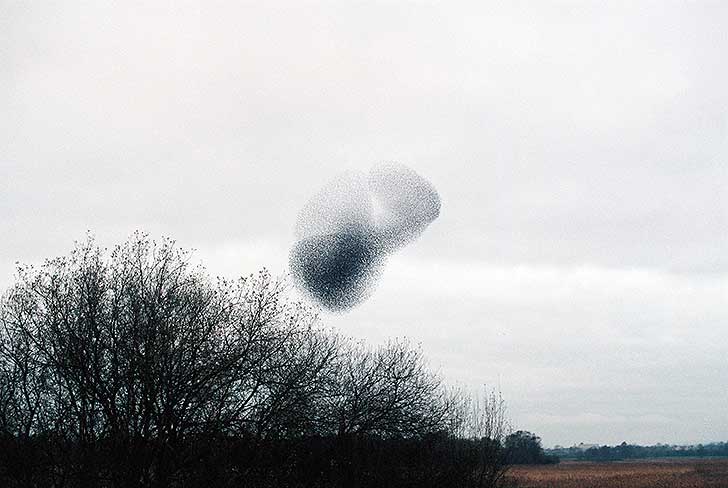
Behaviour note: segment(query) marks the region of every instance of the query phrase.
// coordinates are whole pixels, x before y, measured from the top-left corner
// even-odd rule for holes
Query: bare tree
[[[508,430],[503,400],[492,391],[473,398],[463,390],[448,390],[428,366],[421,349],[404,340],[394,340],[374,349],[322,328],[314,309],[289,299],[285,280],[275,280],[265,271],[238,280],[212,279],[170,240],[154,241],[137,233],[130,240],[107,253],[90,239],[78,245],[68,256],[49,260],[39,267],[20,266],[16,284],[0,299],[0,462],[0,480],[14,480],[18,486],[49,486],[58,487],[133,486],[152,487],[209,485],[359,487],[390,486],[497,486],[504,474],[503,439]]]
[[[345,352],[341,354],[334,375],[334,392],[328,397],[330,408],[329,418],[338,424],[334,426],[338,435],[359,434],[374,434],[384,436],[411,436],[421,434],[437,428],[438,419],[432,407],[440,387],[440,380],[429,371],[419,348],[412,348],[407,341],[398,340],[372,350],[355,343],[349,343]]]
[[[78,447],[79,456],[72,469],[80,485],[90,485],[92,452],[108,448],[122,468],[108,474],[118,484],[166,485],[186,460],[184,444],[192,436],[214,432],[230,434],[253,433],[261,438],[282,432],[303,429],[315,410],[316,388],[323,388],[322,373],[336,354],[336,338],[322,333],[310,308],[285,300],[283,282],[272,280],[267,272],[236,281],[210,280],[200,268],[189,265],[189,254],[167,239],[158,244],[138,234],[132,240],[114,250],[108,260],[91,239],[77,247],[69,257],[47,261],[42,268],[21,267],[17,285],[3,299],[0,318],[0,399],[2,427],[10,433],[27,437],[48,432],[61,433]]]
[[[457,438],[470,440],[466,447],[474,450],[474,472],[470,484],[475,488],[497,487],[504,482],[504,478],[509,468],[509,459],[506,447],[506,440],[512,429],[507,414],[506,404],[499,391],[485,387],[474,395],[461,388],[456,388],[449,391],[446,397],[447,412],[446,419],[447,430]]]

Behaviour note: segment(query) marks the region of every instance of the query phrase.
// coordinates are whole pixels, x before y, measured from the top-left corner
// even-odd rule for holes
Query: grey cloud
[[[447,208],[425,234],[393,257],[381,277],[381,291],[346,318],[327,317],[327,321],[375,341],[392,332],[426,339],[431,356],[442,359],[445,372],[494,380],[499,370],[508,402],[548,442],[609,441],[599,425],[580,427],[536,424],[534,397],[554,411],[641,418],[652,408],[669,419],[682,412],[680,427],[652,424],[641,432],[641,441],[706,440],[727,436],[725,419],[709,417],[711,399],[725,389],[725,373],[714,362],[727,354],[724,288],[710,288],[707,299],[685,291],[713,279],[722,284],[728,272],[728,108],[725,28],[728,6],[720,3],[622,4],[578,3],[422,5],[386,4],[217,4],[205,7],[73,2],[53,5],[7,2],[0,3],[0,196],[0,286],[9,285],[15,260],[36,262],[66,252],[89,228],[110,245],[141,227],[153,235],[168,234],[207,257],[216,272],[233,275],[254,271],[246,252],[254,241],[262,265],[275,264],[281,272],[286,258],[266,251],[287,249],[298,211],[334,172],[366,168],[378,161],[400,161],[434,182]],[[502,275],[485,273],[479,295],[409,296],[401,286],[399,265],[410,258],[428,269],[445,260],[456,270],[489,266],[553,270],[554,280],[533,281],[523,290]],[[665,285],[675,293],[639,294],[631,284],[616,280],[614,295],[579,291],[570,270],[588,266],[617,273],[631,269],[677,277]],[[512,294],[508,306],[494,303],[488,276],[502,276]],[[619,404],[620,385],[644,388],[650,394]],[[675,357],[704,375],[676,380]],[[650,362],[651,388],[643,387],[631,368]],[[456,289],[460,275],[441,273],[424,278]],[[555,383],[520,380],[558,367]],[[580,374],[571,357],[579,349],[590,366]],[[564,281],[575,287],[560,288],[572,300],[548,300]],[[600,385],[606,396],[582,390],[584,382]],[[560,380],[574,385],[568,397],[558,390]],[[711,419],[712,432],[701,420]]]

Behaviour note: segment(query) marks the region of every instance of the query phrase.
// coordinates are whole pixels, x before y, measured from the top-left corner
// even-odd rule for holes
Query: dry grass
[[[685,459],[671,460],[641,460],[607,463],[577,462],[564,462],[558,465],[536,466],[518,466],[511,469],[509,476],[521,488],[728,488],[728,459]]]

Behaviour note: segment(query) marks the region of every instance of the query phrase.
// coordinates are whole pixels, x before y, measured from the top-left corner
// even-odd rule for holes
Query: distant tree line
[[[530,432],[520,430],[508,435],[505,440],[505,447],[508,454],[508,460],[510,464],[555,464],[559,462],[559,457],[553,454],[547,454],[544,450],[542,446],[540,437]]]
[[[661,458],[672,457],[728,457],[728,442],[722,442],[684,446],[659,444],[650,446],[633,445],[624,442],[615,446],[604,445],[587,449],[581,449],[577,447],[561,448],[545,450],[548,453],[566,459],[589,461],[614,461],[632,459]]]
[[[522,433],[511,434],[502,398],[490,390],[476,396],[448,386],[429,370],[420,349],[401,339],[373,349],[320,326],[314,310],[287,297],[284,281],[272,279],[267,272],[235,281],[210,278],[201,267],[190,265],[190,254],[167,239],[158,244],[139,234],[107,254],[90,240],[78,245],[70,255],[46,261],[41,267],[19,266],[17,283],[0,300],[0,487],[309,487],[313,488],[490,487],[502,485],[514,452],[522,447]],[[527,459],[538,463],[543,451]]]

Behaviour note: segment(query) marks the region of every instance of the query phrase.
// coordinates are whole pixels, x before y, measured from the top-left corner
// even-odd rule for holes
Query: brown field
[[[641,460],[606,463],[578,462],[563,462],[557,465],[535,466],[515,466],[509,472],[509,478],[515,481],[519,488],[685,488],[728,488],[728,459],[678,459],[661,460]]]

